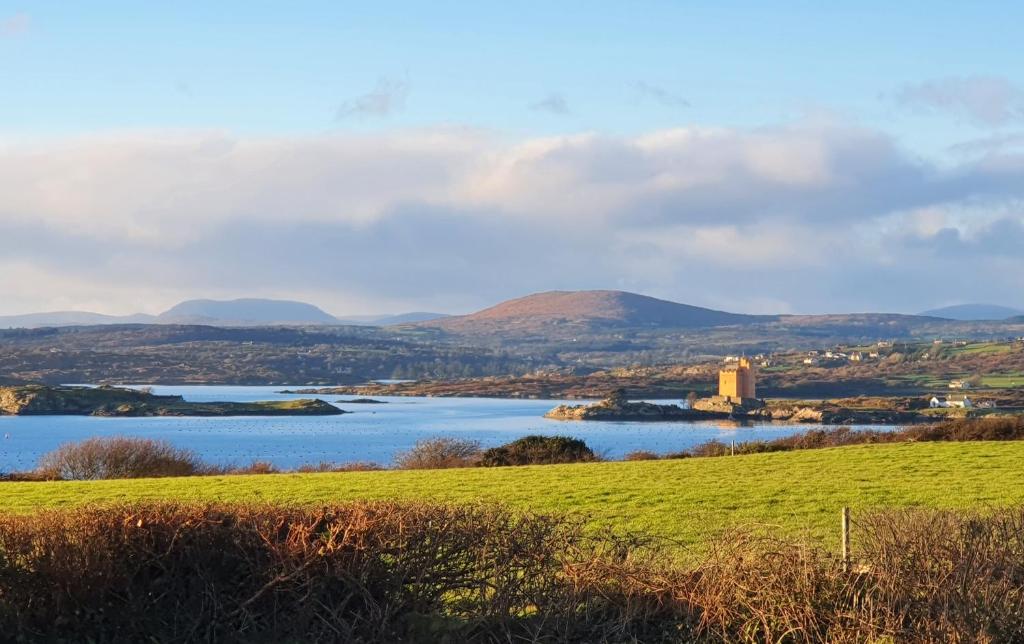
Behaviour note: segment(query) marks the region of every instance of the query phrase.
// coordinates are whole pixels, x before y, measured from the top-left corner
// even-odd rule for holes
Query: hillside
[[[874,508],[927,507],[995,507],[1024,501],[1024,442],[916,443],[860,446],[731,457],[515,467],[184,478],[0,484],[0,510],[20,512],[94,502],[105,503],[155,499],[249,501],[255,498],[270,502],[316,504],[356,499],[423,499],[459,502],[500,502],[535,511],[572,511],[586,513],[595,523],[654,532],[694,545],[732,525],[778,526],[782,534],[803,535],[805,530],[823,543],[836,543],[839,508],[851,505],[856,514]]]
[[[432,342],[430,333],[422,329],[412,337],[403,337],[379,327],[314,326],[300,327],[277,326],[269,327],[248,326],[228,328],[189,325],[106,325],[32,329],[0,330],[0,383],[44,382],[54,384],[69,383],[317,384],[357,383],[412,374],[418,377],[447,377],[520,373],[542,366],[534,359],[498,355],[490,350]]]
[[[922,312],[922,316],[934,317],[962,321],[1004,320],[1018,316],[1024,315],[1024,311],[1000,305],[986,304],[963,304],[944,307]]]
[[[555,326],[569,326],[581,328],[696,328],[746,324],[774,320],[776,316],[756,316],[731,313],[673,302],[628,292],[605,290],[588,291],[550,291],[507,301],[469,315],[457,316],[424,322],[421,326],[437,327],[451,332],[470,334],[488,333],[494,330],[536,332]]]
[[[66,326],[89,325],[151,323],[154,319],[154,316],[142,314],[120,316],[108,315],[84,311],[55,311],[35,313],[0,316],[0,328],[35,328],[51,326]]]

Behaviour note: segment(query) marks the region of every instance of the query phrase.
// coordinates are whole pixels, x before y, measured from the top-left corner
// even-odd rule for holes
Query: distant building
[[[879,358],[879,352],[875,351],[871,352],[869,352],[868,357],[872,359],[875,359]]]
[[[973,407],[972,401],[964,394],[952,394],[945,397],[932,397],[929,404],[930,408],[969,408]]]
[[[755,368],[747,358],[743,357],[738,359],[735,365],[723,368],[719,373],[719,396],[729,400],[756,399],[756,375]]]
[[[803,360],[803,364],[812,366],[818,364],[818,359],[814,357],[808,357]]]
[[[879,348],[890,348],[893,346],[891,341],[878,341],[876,346]]]
[[[948,389],[957,389],[962,390],[970,388],[970,384],[968,381],[960,379],[951,380],[948,384]]]
[[[863,360],[863,355],[860,351],[855,351],[850,353],[849,360],[854,362],[858,362]]]

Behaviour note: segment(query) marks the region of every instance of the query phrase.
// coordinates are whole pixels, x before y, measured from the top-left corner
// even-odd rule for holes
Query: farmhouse
[[[952,394],[945,397],[932,397],[929,404],[930,408],[970,408],[974,405],[967,395],[963,394]]]
[[[971,388],[968,381],[960,379],[951,380],[948,384],[948,389],[957,389],[962,390]]]

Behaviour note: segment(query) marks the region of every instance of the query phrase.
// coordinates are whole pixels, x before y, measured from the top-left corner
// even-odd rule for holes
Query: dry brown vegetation
[[[854,523],[854,559],[848,566],[830,553],[802,544],[737,531],[714,544],[701,562],[684,565],[666,543],[586,530],[581,519],[513,512],[499,507],[379,503],[356,503],[317,509],[239,506],[139,505],[54,511],[28,516],[0,515],[0,633],[24,641],[463,641],[471,642],[898,641],[1019,641],[1024,635],[1024,507],[984,515],[917,511],[870,515]]]
[[[476,465],[479,461],[482,450],[479,441],[460,439],[449,436],[420,440],[411,448],[396,455],[394,464],[400,469],[440,469],[462,467],[470,467]]]
[[[197,454],[189,450],[178,448],[165,441],[133,437],[109,437],[105,438],[92,438],[73,443],[66,443],[40,458],[38,473],[45,478],[72,480],[87,480],[148,477],[187,476],[203,472],[205,468]]]
[[[950,419],[932,425],[914,425],[890,431],[883,431],[867,429],[855,430],[845,426],[829,429],[815,429],[767,441],[760,440],[729,444],[716,440],[707,441],[683,452],[668,454],[667,458],[709,457],[839,447],[853,445],[884,443],[954,441],[991,441],[1024,440],[1024,416],[992,416],[973,419],[962,418]]]

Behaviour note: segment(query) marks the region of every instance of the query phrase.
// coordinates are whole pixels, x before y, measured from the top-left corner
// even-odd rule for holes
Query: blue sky
[[[989,235],[1011,240],[1023,223],[1015,182],[1024,130],[1024,48],[1018,43],[1024,8],[1020,3],[861,2],[838,8],[811,2],[276,3],[0,2],[0,162],[25,174],[0,201],[0,226],[8,230],[0,261],[53,284],[34,293],[4,291],[0,310],[87,307],[114,312],[159,309],[181,296],[303,295],[340,314],[411,308],[470,309],[510,295],[550,288],[627,287],[683,301],[743,310],[799,311],[924,308],[954,300],[997,299],[1024,306],[1024,288],[999,280],[978,291],[974,285],[1022,265],[1011,255],[979,263],[956,254],[978,252]],[[616,263],[588,271],[562,266],[523,280],[465,281],[427,294],[395,277],[349,292],[312,280],[290,290],[287,282],[204,282],[182,269],[200,251],[235,257],[223,232],[234,225],[284,235],[315,225],[326,235],[370,235],[386,257],[395,249],[378,230],[406,217],[436,223],[472,245],[487,224],[517,228],[527,215],[538,233],[518,239],[519,249],[587,222],[611,235],[626,229],[633,236]],[[849,271],[811,270],[803,297],[764,283],[728,302],[687,279],[709,269],[692,240],[757,244],[765,264],[747,269],[781,277],[788,272],[765,247],[799,240],[810,255],[821,238],[861,245]],[[972,267],[962,297],[927,283],[928,275],[953,269],[951,250]],[[899,267],[901,254],[915,254],[913,272],[886,294],[850,286]],[[80,263],[96,272],[89,284],[61,288],[61,274],[83,272],[48,250],[64,244],[81,249]],[[746,214],[733,191],[756,191],[778,181],[803,192],[768,190],[757,214]],[[415,251],[428,266],[472,257],[436,241]],[[138,154],[152,161],[195,147],[207,155],[175,157],[125,186],[116,177],[139,171]],[[177,200],[202,213],[189,235],[176,234]],[[169,272],[180,277],[172,289],[136,277],[127,285],[116,275]],[[281,264],[308,263],[303,275],[321,270],[326,257],[282,255]],[[267,189],[266,165],[277,163],[297,177]],[[576,205],[529,198],[546,190],[580,196]],[[598,264],[583,245],[570,253],[578,264]],[[101,244],[123,235],[117,262]],[[248,274],[243,256],[218,272]],[[153,232],[161,233],[160,267],[153,263]],[[549,186],[551,158],[559,160],[559,186]],[[515,271],[517,253],[509,251],[501,274]],[[785,240],[741,242],[783,230]],[[884,204],[871,196],[873,182],[883,182]],[[215,167],[207,165],[210,149],[225,150]],[[509,173],[541,159],[527,177]],[[775,160],[788,168],[781,179],[769,168]],[[691,240],[666,248],[666,234]],[[714,155],[713,178],[699,160]],[[861,202],[864,212],[831,215]],[[879,248],[898,236],[905,248]],[[605,194],[602,204],[583,205],[596,194]],[[388,173],[405,167],[414,179]],[[839,190],[846,181],[862,192]],[[434,279],[455,279],[439,269]]]
[[[29,17],[22,37],[4,39],[0,71],[6,85],[0,118],[8,132],[48,135],[130,127],[226,128],[239,133],[288,133],[457,123],[521,134],[590,130],[627,134],[694,122],[707,125],[754,126],[816,112],[832,112],[893,129],[911,146],[925,150],[969,136],[974,128],[961,121],[903,113],[884,99],[903,85],[935,77],[987,75],[1024,83],[1024,53],[1016,27],[1024,22],[1024,7],[1018,3],[852,3],[840,10],[823,3],[547,2],[503,3],[175,2],[3,3],[0,15]],[[336,119],[339,104],[372,91],[382,80],[408,85],[406,103],[384,123],[372,118]],[[565,115],[529,108],[552,94],[564,97],[568,110]],[[641,88],[656,87],[681,100],[678,105],[665,104]]]

